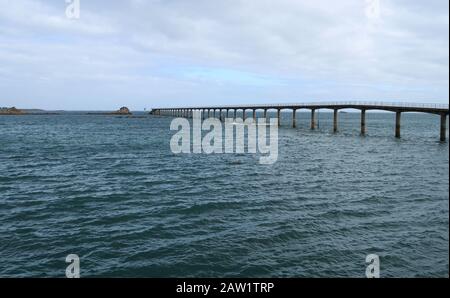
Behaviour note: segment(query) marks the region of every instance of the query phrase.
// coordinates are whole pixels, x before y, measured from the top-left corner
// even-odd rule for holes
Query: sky
[[[162,107],[270,103],[293,103],[354,100],[374,101],[437,103],[449,103],[449,0],[437,0],[197,0],[0,0],[0,105],[55,110],[114,110],[125,105],[134,111]],[[75,5],[74,1],[80,1],[79,18]]]

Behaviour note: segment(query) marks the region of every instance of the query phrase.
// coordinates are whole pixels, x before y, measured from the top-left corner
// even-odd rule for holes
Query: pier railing
[[[273,108],[278,107],[280,108],[296,106],[307,107],[328,106],[358,106],[377,107],[408,108],[421,109],[419,108],[432,109],[449,109],[449,104],[435,103],[421,103],[399,102],[356,101],[326,101],[324,102],[313,102],[301,103],[295,102],[287,103],[265,104],[250,104],[228,105],[213,106],[195,107],[188,107],[188,109],[217,108],[215,109],[238,108]]]

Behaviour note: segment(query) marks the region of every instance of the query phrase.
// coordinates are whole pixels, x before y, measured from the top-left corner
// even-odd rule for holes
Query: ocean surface
[[[332,134],[332,114],[323,112],[318,115],[319,128],[315,131],[309,130],[309,113],[298,113],[298,129],[290,128],[291,114],[285,114],[279,133],[279,159],[274,165],[261,165],[254,154],[172,154],[169,144],[173,132],[169,129],[172,118],[145,115],[135,118],[78,114],[21,116],[0,116],[0,277],[65,277],[67,254],[77,254],[81,258],[81,277],[365,277],[367,254],[380,255],[381,277],[449,277],[449,144],[439,142],[439,116],[423,114],[405,114],[402,118],[402,139],[394,139],[394,113],[367,113],[367,137],[359,136],[359,113],[340,114],[340,133]]]

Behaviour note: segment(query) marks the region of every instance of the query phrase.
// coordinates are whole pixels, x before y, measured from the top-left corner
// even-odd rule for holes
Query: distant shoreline
[[[0,116],[20,116],[43,115],[60,115],[72,113],[79,113],[85,115],[119,116],[132,116],[133,114],[127,107],[123,107],[118,110],[114,111],[68,111],[64,110],[52,111],[47,111],[39,109],[18,109],[14,107],[9,108],[0,108]]]

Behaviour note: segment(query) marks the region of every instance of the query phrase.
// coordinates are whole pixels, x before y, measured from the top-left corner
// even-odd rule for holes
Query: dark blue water
[[[274,165],[260,165],[252,154],[174,155],[170,150],[169,141],[173,133],[169,129],[171,118],[147,116],[142,118],[76,115],[44,116],[9,116],[0,118],[0,277],[64,277],[67,254],[78,254],[81,259],[81,276],[88,277],[365,277],[365,258],[369,253],[381,256],[381,277],[449,276],[449,145],[439,142],[439,116],[411,114],[403,116],[402,139],[394,139],[394,114],[367,114],[367,137],[359,136],[359,114],[340,114],[340,133],[332,134],[331,114],[320,113],[318,131],[309,130],[309,114],[298,113],[298,129],[289,128],[291,115],[286,114],[279,132],[279,159]]]

